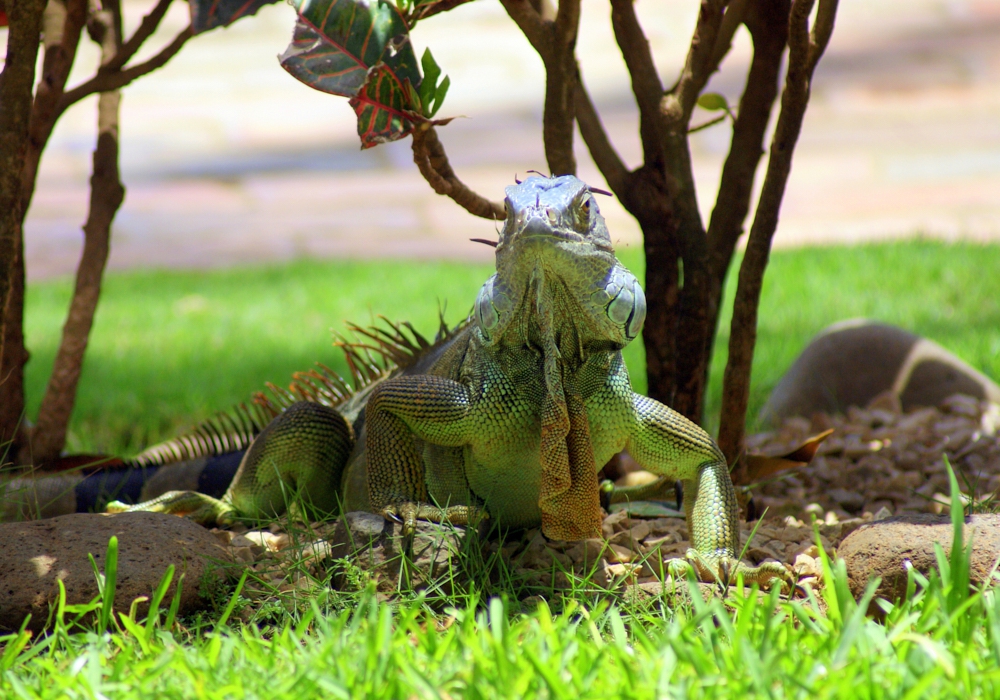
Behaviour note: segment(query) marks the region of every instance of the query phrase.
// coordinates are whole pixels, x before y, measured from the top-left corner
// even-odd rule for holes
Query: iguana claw
[[[728,556],[708,557],[694,549],[689,549],[683,559],[678,558],[667,560],[668,573],[676,579],[686,577],[692,570],[700,581],[710,583],[718,582],[725,586],[736,583],[736,579],[742,575],[745,584],[757,583],[766,588],[770,588],[777,579],[785,592],[794,589],[795,583],[788,569],[778,562],[765,562],[753,567]]]
[[[388,505],[382,509],[381,513],[385,518],[402,523],[403,534],[407,536],[412,535],[416,529],[416,520],[423,520],[440,523],[447,522],[456,525],[466,526],[470,525],[474,526],[489,518],[489,514],[483,509],[477,506],[450,506],[443,508],[431,504],[412,502],[404,502]]]

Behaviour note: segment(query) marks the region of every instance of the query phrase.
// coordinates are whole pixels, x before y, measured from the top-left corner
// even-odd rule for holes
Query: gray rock
[[[820,412],[830,414],[843,413],[850,406],[866,407],[877,396],[888,393],[898,398],[904,412],[920,406],[936,406],[953,394],[963,394],[1000,403],[1000,386],[936,343],[899,328],[862,319],[855,319],[834,324],[819,333],[796,360],[775,387],[761,411],[759,419],[763,425],[777,425],[790,416],[808,416]]]
[[[904,562],[909,561],[916,570],[926,575],[937,566],[933,543],[939,542],[946,554],[950,553],[953,536],[949,516],[926,514],[896,516],[862,525],[844,539],[837,551],[838,556],[845,561],[851,590],[855,597],[861,597],[870,578],[881,577],[881,582],[875,596],[893,601],[905,595],[907,574]],[[970,581],[977,585],[988,578],[1000,554],[1000,514],[978,514],[966,518],[964,532],[965,543],[972,537],[973,548],[970,569]]]
[[[39,521],[0,524],[0,629],[17,629],[27,614],[33,615],[28,628],[37,631],[44,629],[51,605],[58,597],[58,580],[62,580],[69,604],[87,603],[98,594],[97,584],[87,554],[92,554],[103,572],[109,538],[118,537],[118,573],[114,608],[127,613],[135,597],[152,595],[170,563],[175,566],[174,580],[165,600],[168,605],[174,593],[179,575],[184,573],[180,607],[182,613],[193,611],[205,604],[201,593],[211,588],[205,584],[218,579],[220,571],[229,561],[227,551],[208,530],[186,519],[168,515],[136,512],[112,515],[94,514],[72,514]],[[139,605],[139,615],[145,616],[149,604]]]

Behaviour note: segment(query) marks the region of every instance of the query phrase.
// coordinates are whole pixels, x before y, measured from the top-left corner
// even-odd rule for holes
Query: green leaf
[[[419,89],[420,103],[424,114],[430,117],[429,111],[430,107],[434,100],[438,78],[440,77],[441,71],[428,48],[424,52],[421,58],[421,66],[424,74],[422,82]]]
[[[195,34],[202,33],[218,27],[226,27],[241,18],[255,14],[262,6],[278,2],[278,0],[189,0],[191,19],[191,24]]]
[[[419,90],[421,112],[424,116],[429,118],[434,116],[440,108],[450,85],[450,80],[446,75],[438,86],[438,79],[441,74],[441,70],[428,48],[421,57],[421,64],[424,75]]]
[[[718,93],[705,93],[700,95],[697,101],[698,106],[706,110],[713,111],[728,110],[728,104],[725,97]]]

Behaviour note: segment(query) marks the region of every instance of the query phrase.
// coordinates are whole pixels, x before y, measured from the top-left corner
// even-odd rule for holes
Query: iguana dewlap
[[[193,492],[173,492],[136,508],[192,513],[202,521],[279,515],[293,496],[318,511],[367,510],[402,519],[409,528],[417,518],[465,524],[486,517],[502,528],[537,527],[549,538],[572,540],[600,536],[601,516],[597,470],[615,454],[626,448],[644,469],[683,482],[692,549],[689,556],[704,580],[741,571],[748,580],[768,580],[785,573],[779,564],[752,568],[739,563],[740,541],[736,498],[724,456],[705,431],[663,404],[633,392],[620,350],[641,332],[646,302],[639,281],[616,259],[606,225],[588,185],[573,176],[553,178],[534,177],[506,189],[507,216],[496,249],[496,273],[481,287],[470,321],[456,333],[429,348],[410,365],[375,382],[334,408],[306,402],[296,403],[275,418],[254,441],[221,502]]]

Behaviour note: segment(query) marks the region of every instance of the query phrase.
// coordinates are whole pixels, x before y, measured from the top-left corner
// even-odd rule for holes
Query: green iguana
[[[291,400],[252,442],[227,493],[219,500],[193,491],[173,491],[134,507],[112,502],[110,510],[148,510],[189,515],[204,523],[225,523],[237,517],[270,517],[283,513],[293,492],[316,512],[364,510],[400,519],[411,532],[417,519],[468,524],[487,518],[502,528],[538,527],[551,539],[574,540],[600,536],[602,519],[597,472],[614,454],[626,449],[645,470],[684,483],[686,513],[693,547],[686,557],[703,580],[728,580],[739,571],[748,582],[788,577],[780,563],[752,567],[741,562],[737,501],[723,454],[705,431],[663,404],[633,392],[620,351],[642,331],[646,302],[638,280],[616,259],[605,223],[588,185],[571,175],[553,178],[533,177],[506,189],[506,219],[496,247],[496,273],[483,284],[469,320],[431,345],[424,342],[395,371],[370,371],[365,386],[325,402]],[[150,451],[162,455],[178,450],[176,441]],[[398,334],[382,347],[399,346],[403,337]],[[672,571],[687,568],[683,560],[674,560]]]

